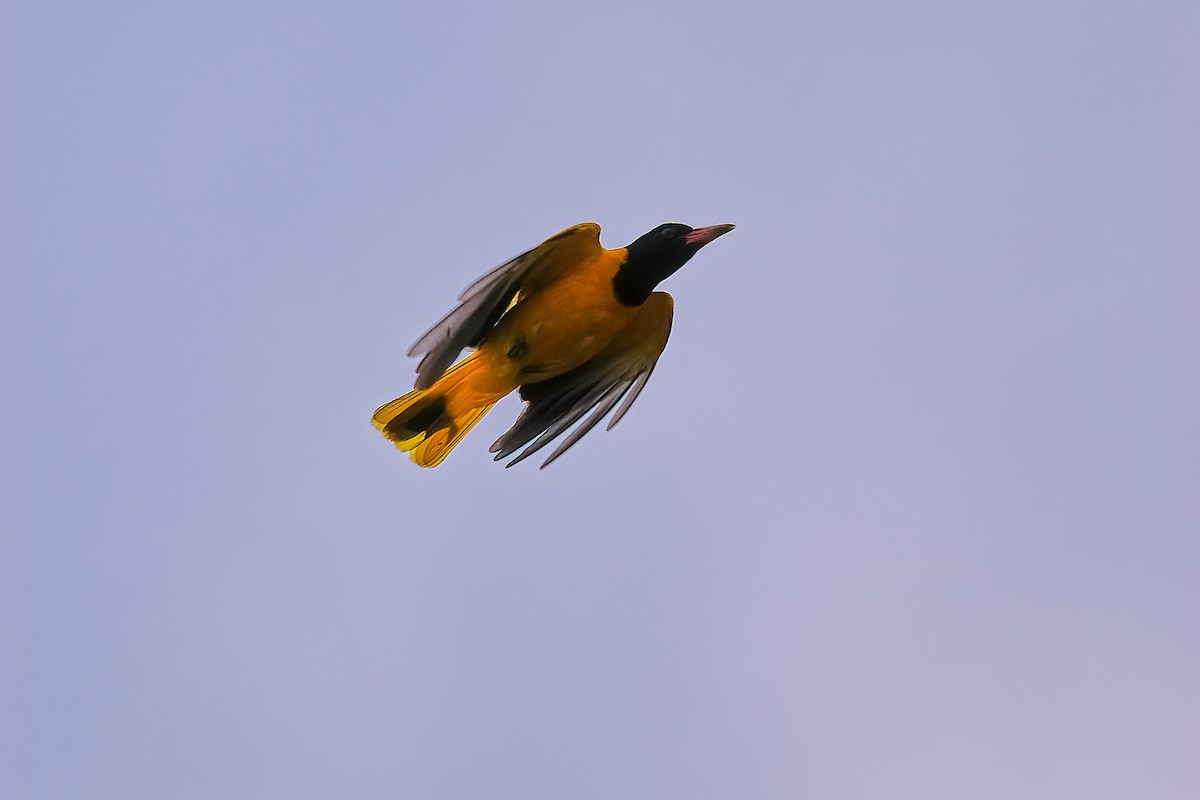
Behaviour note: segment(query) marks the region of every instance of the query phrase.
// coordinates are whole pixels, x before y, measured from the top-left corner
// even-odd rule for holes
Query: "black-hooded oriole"
[[[674,223],[659,225],[624,248],[608,250],[600,244],[600,225],[586,222],[566,229],[476,280],[459,295],[459,305],[415,342],[407,355],[421,356],[415,390],[377,409],[372,424],[419,466],[436,467],[497,401],[517,388],[527,405],[515,423],[491,448],[497,461],[525,448],[507,466],[515,464],[562,434],[589,411],[597,410],[559,446],[542,466],[552,462],[621,402],[608,427],[615,425],[642,390],[667,342],[673,314],[673,297],[654,288],[686,263],[702,247],[735,227],[727,224],[696,228]],[[467,358],[453,364],[465,348],[475,348]]]

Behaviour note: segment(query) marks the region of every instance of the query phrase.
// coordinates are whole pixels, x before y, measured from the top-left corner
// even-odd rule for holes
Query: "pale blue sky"
[[[62,798],[995,798],[1195,798],[1200,790],[1200,337],[1200,7],[1188,2],[449,5],[348,2],[63,3],[11,2],[0,13],[0,233],[3,387],[0,415],[0,794],[7,800]],[[501,468],[485,452],[520,410],[509,398],[435,471],[419,471],[370,428],[372,410],[412,386],[406,348],[475,276],[569,224],[597,220],[614,247],[665,221],[738,224],[664,285],[678,300],[673,338],[645,394],[615,431],[591,434],[551,468]]]

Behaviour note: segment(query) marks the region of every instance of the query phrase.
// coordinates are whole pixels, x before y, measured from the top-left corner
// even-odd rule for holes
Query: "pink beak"
[[[682,238],[687,243],[702,246],[727,233],[734,230],[735,226],[731,224],[718,224],[694,229]]]

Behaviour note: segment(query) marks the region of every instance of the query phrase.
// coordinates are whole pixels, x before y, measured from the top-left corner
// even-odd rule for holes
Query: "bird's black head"
[[[677,223],[668,223],[659,226],[638,238],[626,248],[628,254],[625,262],[619,269],[613,283],[617,298],[622,304],[635,306],[642,305],[660,282],[678,270],[703,246],[714,239],[734,229],[733,225],[725,224],[693,229],[689,226]]]

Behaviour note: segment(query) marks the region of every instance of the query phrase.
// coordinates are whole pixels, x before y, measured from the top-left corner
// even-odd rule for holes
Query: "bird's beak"
[[[682,238],[688,245],[702,246],[712,241],[720,236],[733,230],[735,226],[731,224],[718,224],[694,229]]]

